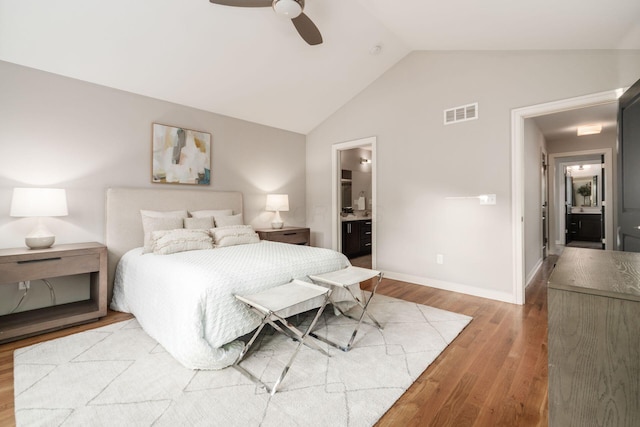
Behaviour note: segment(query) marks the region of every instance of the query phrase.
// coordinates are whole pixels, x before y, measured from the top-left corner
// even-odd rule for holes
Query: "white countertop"
[[[341,216],[341,221],[344,222],[354,221],[365,220],[371,220],[371,216],[363,216],[349,215],[345,217]]]

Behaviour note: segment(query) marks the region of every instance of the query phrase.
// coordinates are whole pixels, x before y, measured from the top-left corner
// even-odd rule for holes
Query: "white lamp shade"
[[[287,194],[268,194],[266,202],[266,211],[289,211],[289,202]]]
[[[64,189],[46,188],[14,188],[10,211],[10,216],[15,217],[40,217],[63,216],[68,215],[66,192]]]

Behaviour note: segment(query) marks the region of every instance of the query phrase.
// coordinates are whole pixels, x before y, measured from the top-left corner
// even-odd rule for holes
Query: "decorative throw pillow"
[[[236,214],[238,215],[218,216],[214,216],[215,226],[216,227],[238,226],[243,225],[243,221],[242,214]]]
[[[260,241],[258,234],[253,229],[250,225],[241,225],[239,226],[233,226],[219,227],[211,229],[210,232],[212,236],[215,247],[220,247],[237,245],[246,244],[259,243]]]
[[[189,212],[192,217],[197,218],[207,217],[226,216],[233,215],[233,210],[231,209],[224,209],[222,210],[205,210],[191,211]]]
[[[153,251],[151,236],[153,232],[163,230],[183,229],[183,218],[173,217],[162,217],[158,218],[154,217],[143,216],[142,221],[144,233],[144,246],[143,253],[148,253]]]
[[[151,233],[151,244],[153,248],[153,253],[163,255],[186,251],[209,249],[213,249],[213,242],[211,237],[207,230],[195,229],[175,229],[171,230],[155,231]]]
[[[151,232],[161,230],[183,228],[183,218],[188,218],[188,213],[186,210],[164,211],[140,210],[144,234],[144,248],[143,253],[147,253],[152,251],[152,247],[150,245]]]
[[[201,229],[208,230],[214,226],[214,217],[196,217],[194,218],[184,218],[184,229]]]

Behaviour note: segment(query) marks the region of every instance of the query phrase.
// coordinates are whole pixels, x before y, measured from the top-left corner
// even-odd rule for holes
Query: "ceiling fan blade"
[[[321,34],[316,26],[306,14],[302,13],[297,17],[292,19],[293,24],[302,38],[310,45],[317,45],[322,43],[323,41]]]
[[[272,0],[209,0],[210,2],[215,4],[227,6],[242,7],[272,7]]]

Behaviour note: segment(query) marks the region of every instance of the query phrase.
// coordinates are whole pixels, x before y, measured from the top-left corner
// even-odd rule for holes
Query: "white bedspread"
[[[309,281],[307,275],[324,273],[348,267],[349,261],[343,254],[327,249],[265,241],[259,243],[177,253],[169,255],[142,254],[142,248],[136,248],[126,253],[119,262],[115,276],[112,309],[134,314],[145,331],[186,367],[193,369],[221,369],[234,363],[242,348],[242,343],[234,340],[250,332],[259,325],[259,317],[236,299],[233,294],[250,294],[297,279]]]

